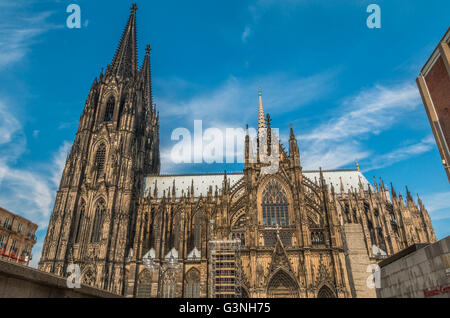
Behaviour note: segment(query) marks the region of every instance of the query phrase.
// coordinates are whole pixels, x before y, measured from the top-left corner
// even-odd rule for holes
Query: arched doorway
[[[186,275],[185,290],[185,297],[188,298],[200,298],[200,272],[195,268],[191,268]]]
[[[151,274],[146,268],[139,276],[137,289],[137,293],[136,297],[139,298],[150,298],[151,296]]]
[[[335,294],[333,292],[329,287],[324,285],[324,286],[321,287],[317,295],[317,298],[335,298]]]
[[[271,279],[268,285],[267,292],[267,297],[272,298],[295,298],[299,297],[298,290],[298,286],[292,277],[283,270],[280,270],[274,274]]]

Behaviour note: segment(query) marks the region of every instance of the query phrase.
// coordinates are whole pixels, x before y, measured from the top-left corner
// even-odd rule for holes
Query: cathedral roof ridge
[[[224,172],[205,172],[203,173],[191,173],[173,174],[169,173],[165,174],[149,174],[145,176],[147,177],[169,177],[188,176],[205,176],[224,175]],[[227,170],[226,174],[229,175],[242,175],[245,173],[241,172],[228,172]]]
[[[344,169],[331,169],[327,170],[323,169],[321,171],[324,172],[359,172],[359,170],[350,168],[346,168]],[[320,172],[320,170],[320,169],[316,170],[303,170],[303,173],[307,173]]]

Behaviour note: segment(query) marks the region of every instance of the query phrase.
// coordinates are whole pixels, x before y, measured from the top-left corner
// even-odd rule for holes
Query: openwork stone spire
[[[137,6],[135,2],[131,8],[131,12],[126,26],[124,31],[112,62],[110,72],[116,75],[121,75],[124,77],[134,77],[137,72],[137,52],[136,29],[136,14]]]
[[[259,97],[259,101],[258,116],[258,131],[259,131],[266,128],[266,124],[265,117],[262,100],[262,94],[261,87],[259,87],[258,93]]]
[[[150,57],[151,47],[149,43],[146,47],[146,53],[143,64],[142,63],[141,73],[143,78],[144,86],[144,96],[145,104],[148,109],[152,109],[152,97],[151,76]]]

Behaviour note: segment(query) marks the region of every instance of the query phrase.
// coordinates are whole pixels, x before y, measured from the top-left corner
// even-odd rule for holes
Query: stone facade
[[[0,259],[7,260],[24,264],[28,264],[32,257],[32,249],[36,241],[35,233],[38,226],[30,221],[22,217],[0,207]]]
[[[127,248],[133,240],[140,195],[145,174],[159,173],[159,156],[158,115],[152,103],[150,68],[150,47],[147,48],[142,68],[138,71],[136,57],[136,15],[133,9],[112,62],[93,83],[80,119],[76,137],[65,165],[45,241],[39,266],[41,270],[65,276],[65,269],[68,262],[77,262],[82,266],[83,283],[97,286],[116,292],[121,293],[125,273],[124,260]]]
[[[260,92],[259,99],[257,148],[248,134],[245,138],[245,165],[243,173],[233,174],[160,176],[158,116],[152,104],[149,47],[141,69],[136,71],[136,9],[134,5],[131,14],[113,61],[94,83],[84,109],[75,141],[66,163],[44,245],[39,269],[59,275],[66,275],[66,267],[73,263],[80,264],[84,283],[131,297],[206,297],[210,288],[209,275],[208,241],[237,239],[241,242],[240,257],[242,297],[351,297],[374,296],[373,292],[364,290],[363,266],[377,262],[381,256],[377,251],[390,255],[413,243],[436,241],[429,215],[420,200],[417,206],[408,190],[406,202],[391,188],[392,199],[383,182],[371,186],[359,170],[303,171],[299,149],[292,128],[287,152],[272,133],[269,116],[265,116]],[[264,161],[254,160],[254,153],[274,156],[279,165],[275,172],[266,174]],[[142,260],[149,255],[157,266],[154,271],[149,271]],[[169,255],[175,255],[180,270],[173,270],[168,263]]]

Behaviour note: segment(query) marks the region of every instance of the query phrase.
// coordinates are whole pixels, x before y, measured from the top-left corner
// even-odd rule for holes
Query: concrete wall
[[[371,273],[367,273],[367,268],[371,263],[369,259],[362,228],[360,224],[346,224],[343,226],[344,230],[344,243],[346,250],[345,254],[346,256],[346,264],[351,286],[352,296],[359,298],[372,298],[376,297],[375,290],[368,287],[367,284],[367,279]]]
[[[377,296],[383,298],[450,298],[450,236],[439,241],[417,250],[400,258],[396,259],[395,255],[390,259],[380,262],[381,272],[381,288],[377,288]]]
[[[67,287],[65,278],[43,272],[30,267],[8,261],[0,260],[0,298],[95,298],[122,297],[117,295],[98,289],[83,285],[79,288],[72,289]]]

